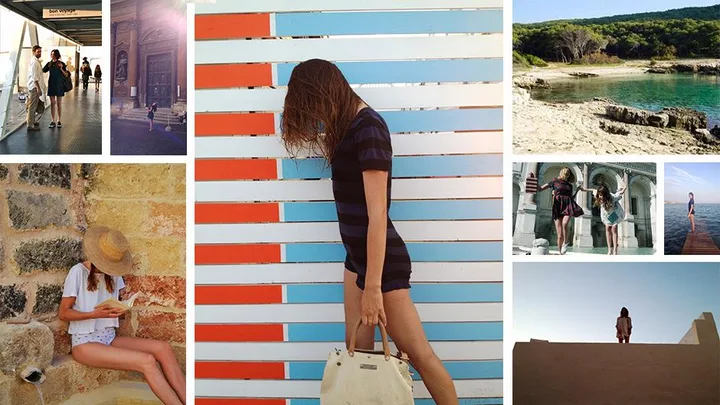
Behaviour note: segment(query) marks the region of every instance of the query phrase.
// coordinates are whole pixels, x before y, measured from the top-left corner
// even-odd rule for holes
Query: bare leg
[[[56,122],[56,112],[55,114],[56,103],[57,97],[53,96],[51,97],[50,98],[51,106],[50,111],[51,109],[51,114],[52,122]]]
[[[186,402],[186,381],[181,368],[169,343],[157,340],[128,337],[117,337],[112,341],[112,346],[127,349],[139,351],[152,354],[160,364],[167,380],[170,384],[184,405]]]
[[[345,315],[346,337],[346,346],[349,346],[350,336],[355,332],[353,329],[361,315],[361,306],[362,290],[359,289],[356,284],[357,275],[349,270],[345,269],[344,274],[344,305]],[[361,325],[358,331],[356,342],[356,349],[372,350],[374,347],[374,329],[367,326]]]
[[[162,372],[157,366],[155,357],[151,354],[140,351],[125,349],[111,346],[107,346],[99,343],[87,343],[72,348],[72,354],[73,358],[80,363],[92,367],[141,372],[144,376],[155,395],[166,405],[182,405],[182,403],[170,385],[169,385]]]
[[[388,292],[384,294],[384,307],[387,318],[387,331],[399,349],[407,354],[413,367],[417,370],[437,405],[458,405],[458,399],[454,384],[447,370],[433,350],[426,337],[417,311],[410,297],[409,290],[405,289]]]
[[[608,225],[606,225],[606,236],[608,248],[608,253],[606,254],[610,255],[613,254],[613,243],[612,226]]]
[[[614,225],[613,225],[611,230],[614,242],[614,254],[616,255],[618,254],[619,242],[618,225],[616,224]]]
[[[58,111],[57,114],[58,118],[58,122],[61,122],[62,118],[62,97],[57,97],[57,107]]]
[[[620,344],[624,343],[623,342],[623,338],[621,337],[618,338]]]
[[[695,233],[695,225],[694,218],[694,214],[692,214],[688,217],[690,218],[691,226],[691,232]]]
[[[556,219],[555,221],[554,219],[557,235],[557,242],[559,251],[560,251],[563,243],[564,242],[562,228],[561,219]]]
[[[568,225],[571,218],[570,216],[565,216],[563,217],[562,218],[562,223],[563,237],[564,243],[568,243]]]

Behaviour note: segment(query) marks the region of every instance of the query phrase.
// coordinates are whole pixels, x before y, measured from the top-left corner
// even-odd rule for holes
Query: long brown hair
[[[336,148],[350,127],[357,114],[357,108],[363,101],[352,89],[340,70],[332,63],[319,59],[312,59],[301,63],[294,68],[290,78],[281,121],[281,134],[285,146],[291,156],[297,156],[298,152],[304,149],[318,152],[330,162],[333,158]]]
[[[598,187],[597,195],[594,205],[597,207],[604,206],[606,210],[612,209],[613,203],[610,193],[609,188],[603,184]]]
[[[105,284],[106,288],[109,293],[114,293],[114,282],[113,277],[107,274],[103,273],[96,267],[94,263],[91,263],[91,266],[87,281],[87,287],[88,291],[96,291],[98,287],[98,278],[94,276],[97,272],[104,276]]]

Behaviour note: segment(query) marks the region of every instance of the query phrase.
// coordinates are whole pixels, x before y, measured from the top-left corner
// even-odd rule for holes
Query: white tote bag
[[[391,355],[386,331],[383,325],[379,323],[383,344],[383,351],[375,351],[355,350],[356,333],[361,324],[359,320],[350,339],[350,344],[347,351],[335,351],[331,352],[325,367],[321,386],[320,405],[413,405],[412,382],[408,361],[398,356]]]

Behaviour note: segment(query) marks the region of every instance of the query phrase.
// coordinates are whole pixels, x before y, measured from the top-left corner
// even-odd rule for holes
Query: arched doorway
[[[519,184],[515,182],[513,184],[513,195],[512,218],[512,226],[513,232],[515,231],[516,221],[520,198],[522,197],[522,192]]]
[[[537,214],[535,228],[536,237],[547,239],[552,246],[557,245],[557,233],[552,218],[552,206],[553,198],[551,190],[547,190],[537,195],[536,203],[537,205]],[[559,174],[562,168],[569,167],[573,172],[577,179],[583,179],[583,175],[581,170],[576,164],[560,163],[543,163],[538,171],[538,183],[541,185],[546,184],[556,178]],[[575,221],[570,221],[568,227],[567,244],[573,245]]]
[[[589,183],[588,187],[596,189],[604,184],[613,193],[617,191],[622,180],[621,175],[611,168],[607,167],[597,167],[592,170],[589,176]],[[600,217],[601,207],[595,207],[592,194],[588,192],[588,201],[587,206],[591,208],[592,217],[591,228],[591,233],[593,241],[593,247],[608,247],[606,232],[606,227]],[[620,204],[624,203],[621,199]]]
[[[651,180],[645,176],[634,176],[630,182],[630,212],[634,217],[635,235],[637,239],[639,247],[653,247],[654,210],[655,206],[654,197],[655,193],[654,191],[655,187]]]

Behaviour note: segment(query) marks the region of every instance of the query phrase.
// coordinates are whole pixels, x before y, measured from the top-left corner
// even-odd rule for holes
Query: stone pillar
[[[518,203],[518,209],[515,227],[513,234],[513,244],[527,247],[531,247],[535,238],[535,229],[537,210],[537,205],[535,199],[535,194],[525,193],[525,180],[528,176],[530,172],[534,173],[537,178],[539,174],[537,173],[538,163],[525,163],[521,172],[519,181],[522,197]]]
[[[656,237],[657,210],[656,191],[650,190],[651,194],[650,199],[650,211],[649,215],[651,216],[651,223],[652,245],[655,249],[657,240]]]
[[[587,204],[587,192],[583,191],[579,191],[576,197],[576,200],[585,213],[582,216],[575,218],[574,223],[573,246],[583,248],[593,248],[592,227],[592,213]],[[582,163],[582,181],[583,187],[588,187],[589,181],[589,173],[590,163]]]
[[[638,242],[636,237],[634,224],[635,224],[634,216],[631,211],[631,199],[630,176],[630,170],[626,168],[623,172],[623,181],[626,186],[625,195],[623,199],[623,207],[626,213],[626,220],[621,223],[620,226],[619,243],[621,247],[630,248],[638,248]]]
[[[137,34],[139,22],[136,18],[127,22],[130,30],[130,41],[128,55],[128,84],[130,88],[130,98],[134,100],[136,107],[138,103],[137,99],[138,95],[138,57],[139,51]]]

